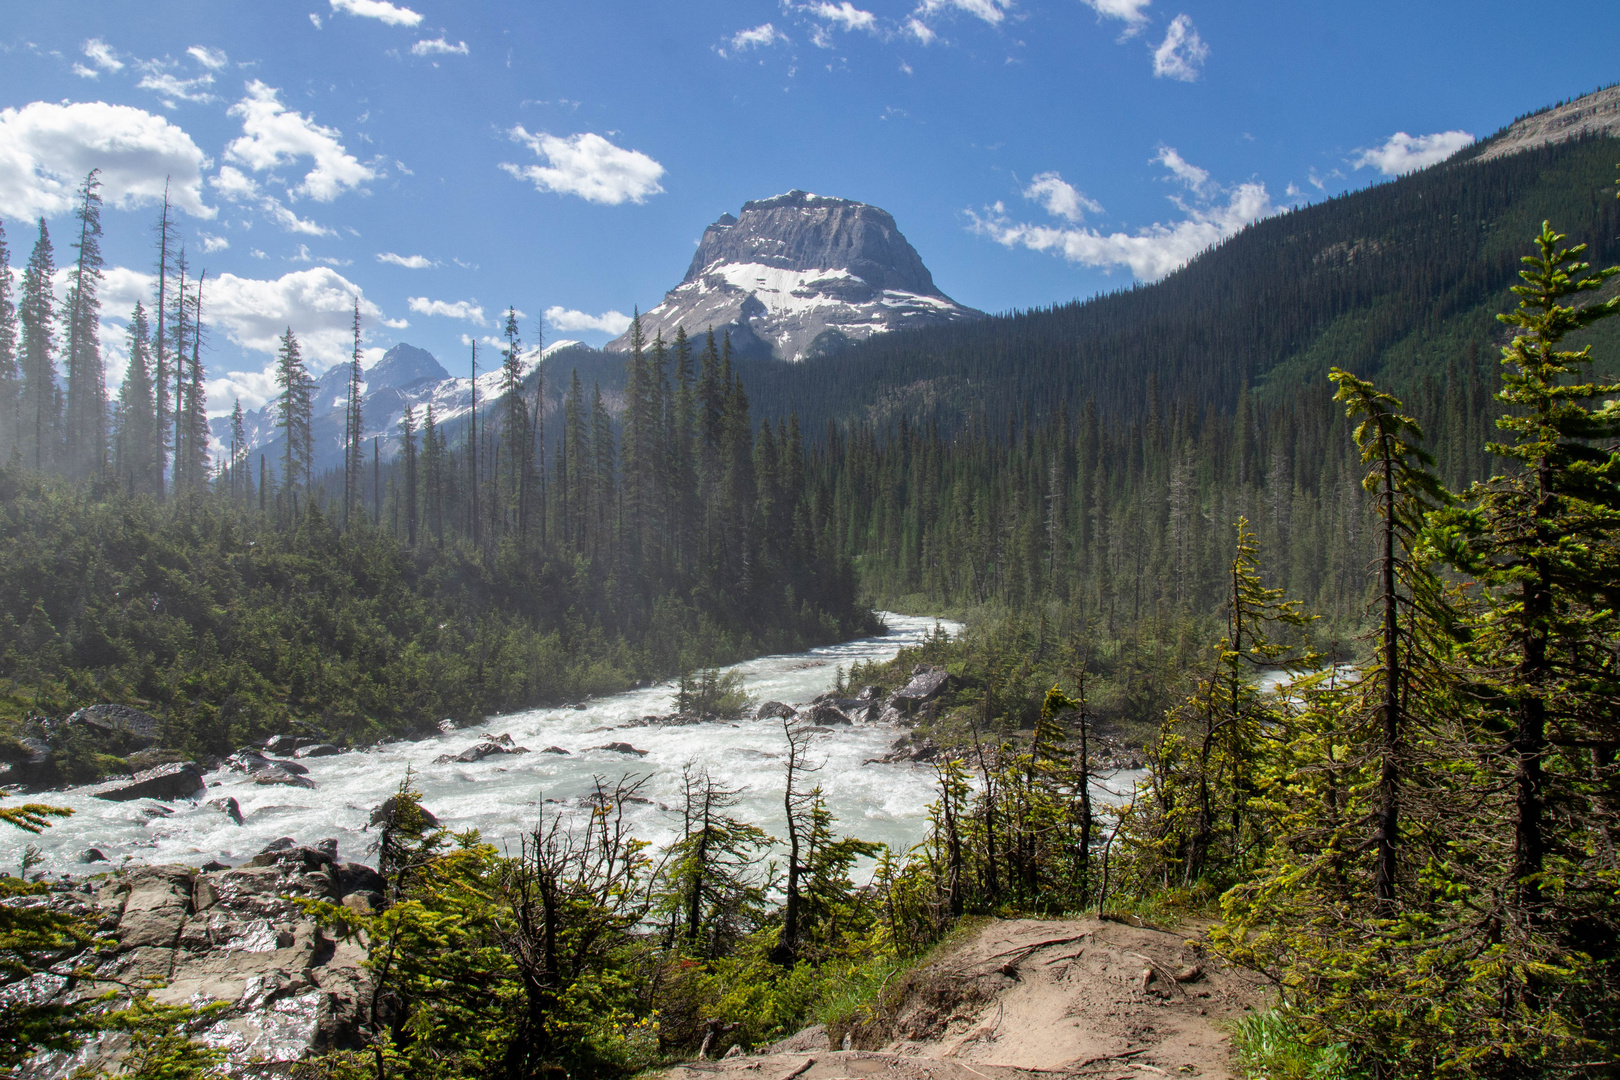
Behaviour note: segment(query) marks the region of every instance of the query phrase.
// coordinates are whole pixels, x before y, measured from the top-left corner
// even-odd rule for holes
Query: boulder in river
[[[342,750],[338,747],[329,743],[318,743],[307,746],[301,747],[294,751],[294,756],[298,758],[325,757],[341,754]]]
[[[238,801],[233,797],[225,797],[209,801],[209,805],[220,810],[233,820],[236,825],[243,825],[243,815]]]
[[[776,701],[767,701],[756,710],[756,719],[788,719],[797,715],[797,711],[787,704]]]
[[[554,745],[546,748],[541,753],[546,754],[550,754],[566,756],[570,756],[571,752],[559,746]]]
[[[494,755],[530,753],[529,748],[511,745],[510,736],[501,736],[506,740],[505,744],[495,740],[484,740],[456,755],[444,754],[435,759],[435,764],[460,763],[474,763]]]
[[[631,754],[645,757],[648,751],[636,748],[627,742],[611,742],[595,749],[604,750],[624,754]]]
[[[283,734],[269,737],[265,742],[264,747],[267,752],[279,756],[290,756],[300,747],[311,744],[316,741],[305,737]]]
[[[297,774],[279,767],[275,767],[259,771],[253,774],[254,783],[260,785],[277,785],[296,786],[315,790],[316,784],[306,776]]]
[[[108,861],[107,856],[98,848],[91,847],[82,852],[79,858],[79,862],[89,864]]]
[[[827,726],[848,725],[852,722],[847,715],[831,703],[823,703],[813,706],[804,716],[804,720],[808,723],[815,726]]]
[[[112,801],[128,801],[145,798],[164,800],[190,798],[205,790],[205,784],[197,767],[190,763],[175,763],[161,766],[135,774],[132,778],[103,784],[90,792],[94,797]]]
[[[927,665],[917,665],[909,682],[890,697],[889,704],[903,713],[910,714],[925,703],[935,699],[949,688],[951,677],[944,668]]]

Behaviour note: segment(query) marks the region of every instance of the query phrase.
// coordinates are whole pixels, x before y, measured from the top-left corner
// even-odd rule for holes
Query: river
[[[36,873],[95,872],[126,863],[240,864],[283,835],[307,844],[333,837],[344,860],[369,861],[376,832],[366,830],[370,811],[395,791],[409,769],[427,807],[451,830],[479,829],[485,839],[513,850],[548,800],[577,805],[598,776],[612,782],[627,774],[646,779],[628,813],[636,835],[657,845],[676,836],[683,768],[698,767],[738,794],[734,816],[755,822],[772,834],[782,833],[782,756],[786,742],[780,719],[620,728],[631,720],[674,712],[675,686],[669,683],[590,701],[581,708],[536,709],[505,715],[437,737],[302,760],[317,788],[256,785],[247,774],[223,769],[207,774],[208,800],[163,804],[150,800],[122,803],[96,799],[83,787],[26,798],[74,810],[36,838],[9,827],[0,833],[0,866],[15,872],[28,842],[37,845],[43,856]],[[813,760],[823,763],[812,782],[821,785],[839,832],[903,849],[923,838],[927,803],[933,800],[932,769],[922,764],[862,765],[887,750],[902,730],[886,724],[834,728],[814,742]],[[936,619],[884,613],[890,633],[733,665],[756,702],[804,703],[834,687],[837,669],[859,661],[884,661],[933,632]],[[434,763],[441,754],[456,754],[485,736],[505,733],[531,754],[493,756],[475,764]],[[231,796],[244,814],[241,826],[207,802]],[[647,753],[643,758],[598,748],[609,742],[628,742]],[[93,846],[110,862],[83,865],[80,854]],[[565,756],[539,752],[554,744],[571,752]],[[948,633],[960,632],[959,624],[941,622]]]

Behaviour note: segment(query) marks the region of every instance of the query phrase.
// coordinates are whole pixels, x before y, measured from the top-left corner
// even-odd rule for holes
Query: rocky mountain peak
[[[650,338],[661,332],[667,341],[681,325],[691,336],[710,329],[729,332],[738,349],[798,361],[879,332],[977,318],[983,314],[956,303],[937,288],[929,271],[888,212],[865,203],[795,190],[744,204],[738,217],[726,212],[706,229],[683,280],[641,318],[644,333]],[[607,346],[621,351],[629,347],[628,333]]]
[[[1620,137],[1620,83],[1521,118],[1493,137],[1483,151],[1470,160],[1481,162],[1551,143],[1558,143],[1586,136]]]

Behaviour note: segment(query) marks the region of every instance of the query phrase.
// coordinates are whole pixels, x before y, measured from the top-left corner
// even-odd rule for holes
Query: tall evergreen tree
[[[24,272],[18,316],[21,332],[20,364],[23,381],[21,397],[24,459],[40,470],[55,464],[61,412],[55,355],[55,304],[51,284],[55,269],[52,246],[45,221],[39,219],[39,235]]]
[[[417,542],[418,500],[418,450],[416,440],[416,420],[413,406],[408,404],[400,419],[400,433],[402,442],[401,455],[404,468],[404,497],[408,545],[414,548]]]
[[[156,293],[152,315],[155,320],[153,343],[153,373],[155,436],[152,445],[154,475],[158,485],[158,494],[162,496],[168,464],[170,410],[168,388],[171,369],[170,359],[171,337],[166,333],[169,314],[169,280],[175,248],[175,223],[171,216],[168,182],[166,180],[162,208],[157,228],[158,248]]]
[[[200,355],[204,334],[202,318],[205,273],[197,279],[190,304],[190,347],[189,364],[181,362],[186,358],[177,357],[177,370],[187,371],[183,410],[178,414],[184,434],[184,458],[176,454],[177,472],[183,472],[186,486],[194,490],[202,490],[208,481],[210,429],[207,421],[205,374]]]
[[[296,496],[299,485],[308,488],[312,457],[311,422],[313,381],[304,367],[298,342],[289,325],[282,339],[277,355],[276,381],[280,391],[277,402],[277,422],[284,440],[282,476],[282,489],[287,499],[287,513],[296,514]]]
[[[172,356],[170,362],[172,387],[171,406],[171,483],[176,492],[181,488],[187,469],[189,452],[186,443],[188,410],[186,397],[188,359],[193,333],[191,296],[187,288],[188,262],[183,244],[174,256],[175,281],[170,316]]]
[[[505,448],[506,470],[508,480],[503,517],[522,535],[526,527],[530,461],[531,463],[528,409],[523,397],[522,345],[515,309],[509,307],[504,328],[506,345],[502,352],[501,392],[504,406],[502,436]]]
[[[62,314],[65,325],[66,403],[64,422],[64,465],[69,475],[77,477],[96,475],[105,469],[107,444],[105,375],[99,340],[100,286],[103,262],[100,250],[102,200],[99,191],[99,170],[91,169],[80,188],[74,214],[80,230],[74,246],[77,254]]]
[[[0,224],[0,451],[17,446],[20,433],[20,407],[21,373],[18,363],[19,344],[16,306],[13,300],[9,250],[6,245],[3,224]]]
[[[350,513],[358,513],[363,505],[362,490],[364,463],[362,402],[363,383],[361,361],[361,316],[356,295],[353,308],[353,342],[345,398],[344,466],[345,475],[343,521],[345,531],[350,527]]]
[[[128,365],[120,395],[118,411],[119,426],[116,447],[116,468],[121,485],[130,493],[157,493],[158,489],[155,473],[155,457],[152,446],[156,437],[154,396],[150,333],[144,306],[138,301],[130,317],[127,338]]]

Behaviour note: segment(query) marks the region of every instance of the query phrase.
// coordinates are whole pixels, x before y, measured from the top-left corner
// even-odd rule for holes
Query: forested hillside
[[[1092,400],[1107,423],[1127,425],[1147,418],[1154,379],[1163,408],[1183,402],[1195,411],[1231,415],[1245,387],[1282,402],[1304,385],[1317,386],[1333,364],[1405,390],[1427,375],[1443,380],[1478,347],[1491,367],[1500,332],[1492,316],[1507,306],[1524,242],[1550,219],[1573,238],[1590,245],[1593,264],[1605,265],[1620,252],[1620,207],[1611,196],[1620,139],[1586,138],[1477,163],[1461,159],[1258,222],[1157,283],[1056,307],[993,317],[977,323],[881,336],[826,357],[790,366],[749,364],[746,378],[766,416],[796,411],[807,428],[819,431],[826,421],[889,423],[904,414],[915,424],[937,419],[946,435],[979,418],[999,428],[1008,414],[1046,416],[1063,403],[1076,413]]]

